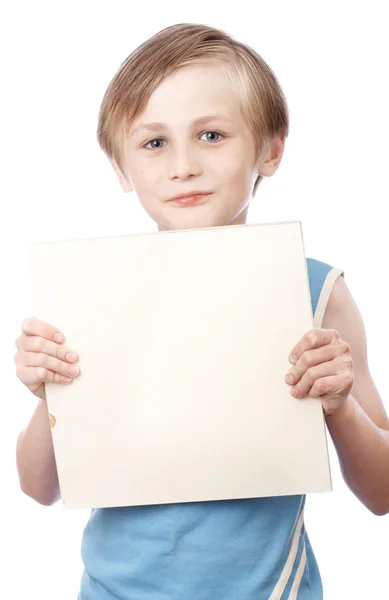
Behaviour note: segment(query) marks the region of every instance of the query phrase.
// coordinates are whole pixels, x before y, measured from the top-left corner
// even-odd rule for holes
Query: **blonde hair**
[[[98,143],[109,159],[116,163],[123,175],[127,179],[122,160],[124,138],[132,122],[144,109],[152,93],[165,78],[180,68],[189,64],[209,62],[219,62],[224,65],[229,76],[231,84],[237,95],[243,115],[253,134],[257,152],[261,151],[264,143],[278,134],[287,138],[289,130],[289,118],[287,104],[282,90],[274,73],[263,59],[250,47],[237,41],[221,30],[198,24],[178,24],[162,30],[140,45],[122,64],[109,85],[104,96],[99,113],[97,133]],[[254,191],[262,178],[259,175],[255,185]]]

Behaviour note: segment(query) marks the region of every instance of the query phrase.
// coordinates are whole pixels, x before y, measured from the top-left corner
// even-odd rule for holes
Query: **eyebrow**
[[[130,134],[132,136],[136,134],[142,130],[154,131],[158,131],[166,129],[166,126],[162,123],[154,122],[156,123],[141,123],[136,127],[133,130]]]
[[[165,124],[158,122],[152,123],[141,123],[136,127],[133,130],[130,135],[133,136],[143,130],[145,130],[153,132],[158,131],[165,130],[168,128]],[[213,115],[209,116],[205,116],[194,120],[191,124],[193,126],[203,126],[210,122],[217,121],[222,121],[232,123],[234,122],[231,119],[225,116],[221,115]]]

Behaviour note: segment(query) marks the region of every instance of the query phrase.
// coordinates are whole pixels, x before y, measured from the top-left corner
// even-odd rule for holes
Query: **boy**
[[[159,32],[129,56],[109,85],[99,114],[98,139],[114,168],[124,192],[135,190],[144,208],[161,230],[245,224],[250,200],[263,177],[273,176],[280,164],[288,131],[288,112],[283,93],[272,71],[255,52],[216,29],[199,25],[178,25]],[[304,496],[279,497],[93,510],[84,533],[82,552],[85,568],[78,600],[179,600],[286,600],[318,600],[323,597],[320,575],[304,526]],[[285,376],[293,397],[320,396],[329,431],[333,439],[347,484],[366,506],[377,515],[389,513],[389,421],[369,372],[363,323],[339,270],[309,259],[308,264],[315,328],[296,343],[290,354],[291,369]],[[77,355],[64,345],[64,336],[53,326],[28,318],[16,343],[17,375],[40,400],[28,427],[19,436],[17,448],[18,468],[22,490],[42,504],[50,505],[60,497],[45,396],[45,381],[68,385],[78,373]]]

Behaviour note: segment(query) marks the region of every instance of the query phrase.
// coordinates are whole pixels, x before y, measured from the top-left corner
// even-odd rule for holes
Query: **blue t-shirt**
[[[84,532],[82,547],[82,556],[85,567],[78,600],[322,600],[323,594],[320,575],[304,524],[305,495],[250,499],[97,509],[93,509]],[[313,314],[324,311],[331,287],[340,271],[318,261],[307,259]]]

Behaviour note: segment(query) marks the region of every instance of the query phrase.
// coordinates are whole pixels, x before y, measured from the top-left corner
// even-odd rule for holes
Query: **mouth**
[[[191,192],[187,194],[179,196],[169,200],[169,203],[173,203],[182,206],[186,206],[193,205],[199,203],[202,199],[211,194],[211,192],[199,192]]]

